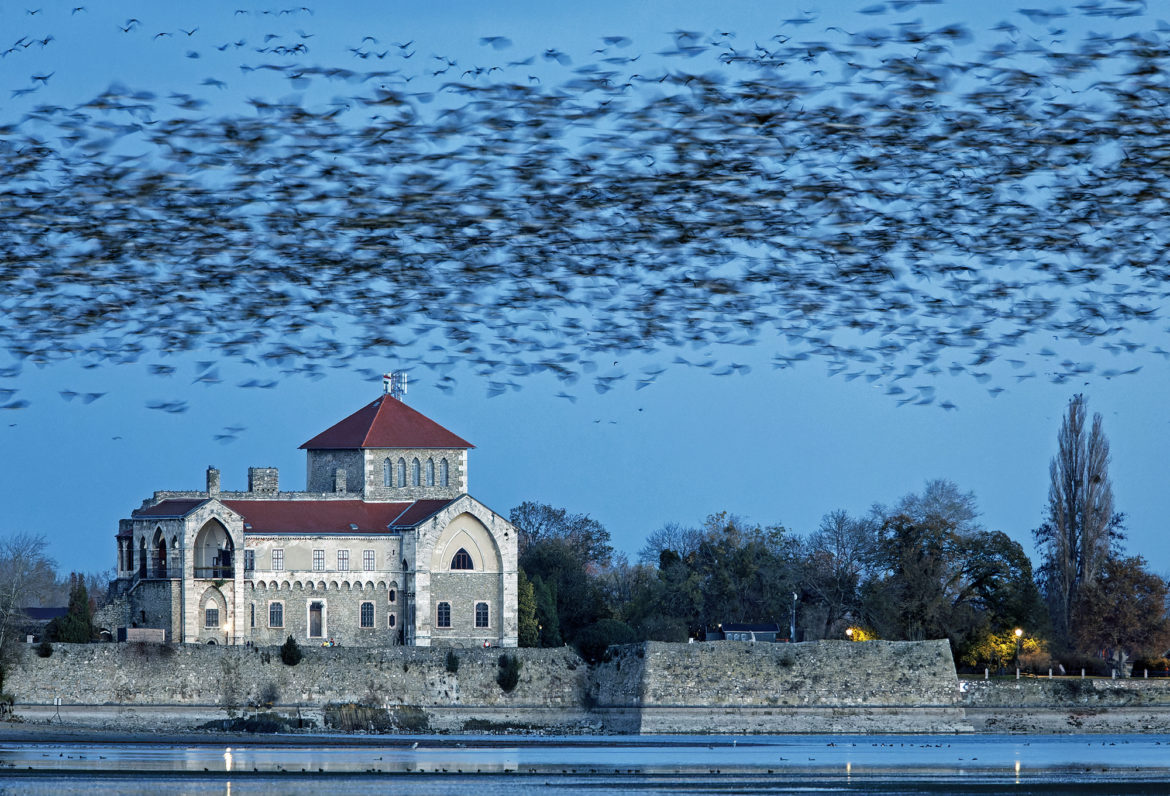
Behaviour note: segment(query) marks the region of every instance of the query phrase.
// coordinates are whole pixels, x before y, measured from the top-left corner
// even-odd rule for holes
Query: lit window
[[[393,486],[393,477],[391,459],[385,458],[383,465],[383,484],[385,487],[389,487]]]
[[[337,567],[339,571],[349,571],[349,550],[337,550]]]
[[[440,485],[444,487],[449,487],[449,466],[447,461],[445,458],[441,460],[439,469],[440,475]]]
[[[255,550],[244,550],[244,568],[246,572],[255,570]]]
[[[412,460],[412,486],[420,486],[421,476],[421,466],[419,460],[416,458]]]
[[[450,604],[446,602],[439,602],[437,608],[437,626],[441,628],[447,628],[451,627],[451,615]]]
[[[205,610],[205,628],[219,628],[219,611],[218,607],[207,607]]]
[[[366,571],[371,571],[375,569],[375,550],[363,550],[363,569]]]
[[[284,567],[284,550],[279,548],[272,551],[272,571],[283,571]]]
[[[433,459],[428,459],[426,474],[426,486],[435,486],[435,468]]]
[[[272,602],[269,608],[269,627],[274,628],[283,628],[283,603],[277,602]]]
[[[465,549],[461,548],[454,556],[451,563],[451,570],[473,570],[473,563],[471,557]]]
[[[360,626],[363,628],[374,628],[374,604],[371,602],[362,602],[360,609]]]
[[[313,552],[313,571],[324,571],[325,567],[325,551],[322,549],[315,549]]]
[[[489,627],[489,621],[490,617],[488,604],[485,602],[478,602],[475,608],[475,626],[478,628],[485,628]]]

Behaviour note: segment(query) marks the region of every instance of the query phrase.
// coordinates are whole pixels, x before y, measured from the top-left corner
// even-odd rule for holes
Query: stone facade
[[[387,395],[307,443],[308,492],[281,492],[277,468],[249,467],[247,492],[220,492],[220,471],[209,467],[205,491],[158,491],[118,527],[118,579],[112,584],[113,604],[102,615],[103,628],[113,635],[117,626],[162,628],[170,642],[271,645],[290,637],[311,645],[329,641],[358,646],[515,646],[517,641],[517,539],[515,530],[505,519],[462,491],[467,484],[467,443]],[[402,433],[412,446],[362,447],[367,436],[385,440],[388,433]],[[441,441],[440,445],[413,445],[419,438]]]

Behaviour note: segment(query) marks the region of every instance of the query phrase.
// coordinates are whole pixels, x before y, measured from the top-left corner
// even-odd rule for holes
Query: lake
[[[290,794],[411,792],[423,794],[610,793],[999,793],[1010,787],[1012,793],[1170,793],[1170,735],[786,736],[582,736],[382,735],[297,735],[217,742],[213,735],[174,744],[96,740],[80,742],[0,741],[0,793],[80,794],[93,792],[223,794],[283,793]]]

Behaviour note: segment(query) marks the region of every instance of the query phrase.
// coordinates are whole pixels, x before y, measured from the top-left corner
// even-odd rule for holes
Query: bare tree
[[[43,536],[23,533],[0,538],[0,655],[11,640],[12,632],[24,621],[24,610],[32,601],[37,601],[52,590],[56,582],[55,562],[46,555],[47,543]]]
[[[844,509],[825,514],[819,527],[808,539],[805,546],[805,561],[802,577],[802,586],[822,608],[816,637],[825,638],[834,637],[848,615],[857,609],[860,594],[859,589],[873,553],[877,538],[877,525],[872,518],[852,518]]]
[[[1108,559],[1112,542],[1120,523],[1120,515],[1115,516],[1111,484],[1108,474],[1110,455],[1109,443],[1102,430],[1102,419],[1099,413],[1094,415],[1091,426],[1087,427],[1087,400],[1079,393],[1071,399],[1058,436],[1058,453],[1051,463],[1047,521],[1033,533],[1044,557],[1041,578],[1049,605],[1056,637],[1067,644],[1072,638],[1072,628],[1081,589],[1094,585]]]
[[[702,533],[697,529],[683,526],[676,522],[668,522],[658,529],[648,534],[645,542],[639,553],[639,562],[657,566],[662,552],[669,550],[677,554],[680,558],[684,558],[698,549],[704,539]]]

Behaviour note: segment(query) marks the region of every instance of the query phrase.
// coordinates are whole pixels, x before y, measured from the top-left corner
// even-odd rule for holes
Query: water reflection
[[[667,773],[703,775],[735,773],[814,772],[843,778],[846,783],[882,772],[926,772],[945,775],[994,774],[1017,784],[1040,771],[1170,773],[1169,735],[1113,735],[1107,736],[708,736],[513,738],[494,736],[391,736],[375,737],[299,736],[234,745],[188,743],[180,745],[126,743],[56,744],[0,741],[0,779],[6,770],[83,773],[234,774],[330,774],[527,775],[531,774],[636,776]]]

